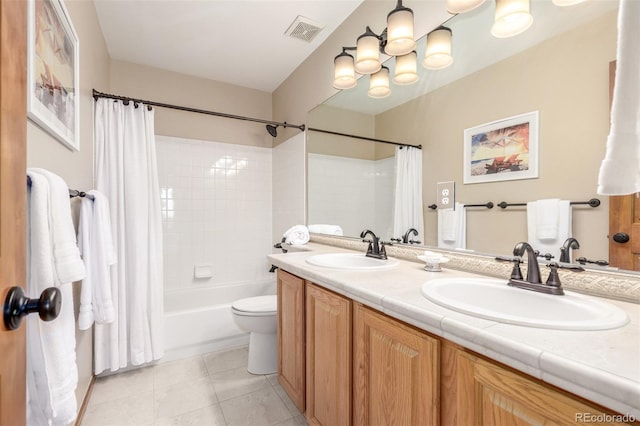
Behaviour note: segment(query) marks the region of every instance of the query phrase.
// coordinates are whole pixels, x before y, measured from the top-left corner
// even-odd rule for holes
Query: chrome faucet
[[[369,242],[366,254],[367,257],[371,257],[379,259],[387,259],[386,251],[384,242],[380,242],[379,238],[372,231],[367,229],[361,232],[360,236],[363,240],[363,242]],[[365,240],[363,239],[368,235],[372,236],[372,240]]]
[[[579,243],[574,237],[568,237],[565,241],[560,249],[561,253],[559,261],[566,263],[572,263],[571,249],[579,249],[580,247]]]
[[[410,240],[411,235],[415,235],[416,237],[419,235],[418,231],[414,228],[409,228],[405,233],[402,238],[402,243],[420,244],[420,241],[414,240]]]

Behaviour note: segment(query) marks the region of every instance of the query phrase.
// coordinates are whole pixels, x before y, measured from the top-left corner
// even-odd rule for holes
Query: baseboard
[[[92,375],[87,391],[84,397],[74,425],[77,426],[81,426],[83,418],[86,412],[90,399],[93,389],[96,378],[96,376]]]

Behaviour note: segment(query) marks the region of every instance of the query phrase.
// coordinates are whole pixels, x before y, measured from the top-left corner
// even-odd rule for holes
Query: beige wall
[[[79,73],[80,95],[80,151],[72,151],[63,145],[33,123],[27,122],[27,167],[39,167],[48,169],[62,177],[71,189],[87,190],[93,188],[93,111],[91,93],[93,87],[107,87],[109,79],[109,55],[97,19],[93,2],[87,1],[66,1],[66,5],[80,42],[80,69]],[[92,330],[76,331],[77,359],[79,378],[76,394],[78,399],[78,405],[82,403],[92,377]],[[74,283],[76,316],[79,303],[80,283]],[[78,200],[74,200],[73,205],[77,219]]]
[[[608,63],[615,59],[616,47],[616,13],[613,12],[593,22],[552,39],[499,63],[378,116],[376,120],[377,138],[394,138],[423,146],[423,182],[425,206],[435,202],[436,182],[456,180],[456,199],[462,203],[509,202],[524,202],[544,198],[559,198],[580,201],[596,197],[597,178],[600,162],[604,158],[606,137],[608,133]],[[539,110],[539,179],[463,185],[463,129],[534,110]],[[468,209],[467,247],[483,252],[509,254],[516,242],[527,240],[525,209],[517,208]],[[608,255],[608,197],[601,196],[602,205],[595,209],[584,207],[574,208],[574,236],[579,239],[581,246],[580,254],[593,259],[606,259]],[[434,246],[437,241],[437,214],[425,208],[425,243]]]
[[[112,60],[110,67],[110,84],[108,90],[99,87],[95,89],[105,92],[109,90],[114,94],[176,105],[265,120],[271,120],[271,94],[256,90],[186,75],[121,61]],[[273,139],[267,132],[264,124],[156,107],[155,118],[155,133],[161,135],[265,147],[271,147]]]

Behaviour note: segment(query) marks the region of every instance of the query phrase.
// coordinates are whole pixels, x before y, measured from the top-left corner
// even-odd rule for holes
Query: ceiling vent
[[[284,34],[294,38],[296,38],[310,43],[323,28],[324,26],[308,18],[301,16],[297,16],[296,18]]]

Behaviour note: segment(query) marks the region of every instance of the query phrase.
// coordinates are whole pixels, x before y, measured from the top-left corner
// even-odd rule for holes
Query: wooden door
[[[609,262],[611,266],[614,266],[622,269],[640,271],[640,193],[623,196],[611,196],[609,202]],[[609,68],[609,81],[610,109],[613,98],[613,92],[615,80],[616,61],[611,61]]]
[[[588,419],[605,418],[603,411],[565,392],[559,390],[463,351],[459,349],[455,365],[456,372],[455,411],[455,424],[459,426],[518,426],[549,425],[576,425],[588,423]],[[613,424],[606,421],[597,424]]]
[[[354,393],[353,408],[355,425],[417,425],[426,426],[439,424],[439,341],[423,332],[358,304],[354,303],[354,350],[353,358],[354,368],[353,385]]]
[[[9,287],[16,285],[25,286],[25,217],[26,169],[26,1],[5,1],[0,3],[0,295],[3,304]],[[26,360],[25,325],[14,331],[5,330],[4,323],[0,329],[0,425],[21,425],[26,423]]]
[[[342,426],[351,425],[351,354],[352,322],[351,301],[341,296],[307,282],[306,293],[306,343],[307,347],[306,370],[306,418],[310,425]]]
[[[299,410],[304,413],[305,409],[305,293],[305,281],[278,268],[277,283],[277,301],[278,305],[277,328],[278,356],[278,379],[280,384]]]

